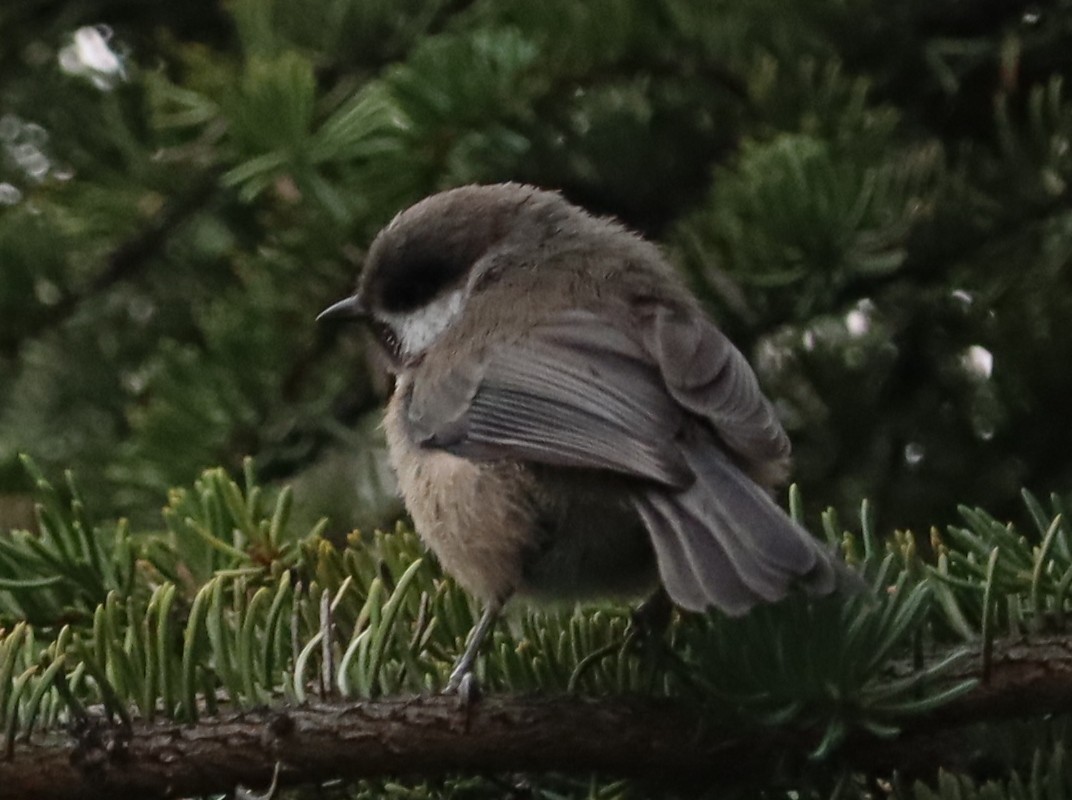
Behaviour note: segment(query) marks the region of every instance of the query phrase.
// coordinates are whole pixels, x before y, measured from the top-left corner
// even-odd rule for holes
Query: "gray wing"
[[[721,441],[738,456],[750,474],[760,483],[770,486],[783,482],[788,475],[790,442],[772,406],[761,392],[755,374],[741,353],[720,330],[700,313],[660,307],[643,329],[645,345],[659,367],[666,386],[673,398],[684,408],[709,422]]]
[[[690,610],[715,606],[731,614],[742,614],[758,602],[781,599],[795,580],[803,577],[810,590],[825,593],[835,588],[834,568],[827,552],[794,522],[722,450],[730,447],[753,474],[783,464],[788,455],[788,441],[743,357],[712,324],[660,310],[632,338],[590,312],[568,311],[518,341],[493,348],[483,361],[466,363],[434,382],[415,381],[406,409],[410,432],[421,444],[471,458],[510,459],[610,471],[643,479],[632,501],[650,535],[663,582],[672,599]]]
[[[590,312],[570,311],[539,327],[517,342],[495,347],[481,364],[466,364],[433,383],[415,382],[406,413],[411,432],[420,444],[475,458],[512,458],[558,465],[602,469],[681,487],[691,482],[691,474],[673,442],[682,425],[683,411],[663,387],[659,371],[639,344]]]

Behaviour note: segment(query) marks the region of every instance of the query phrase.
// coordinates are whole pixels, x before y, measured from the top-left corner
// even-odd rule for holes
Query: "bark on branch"
[[[661,699],[488,696],[466,712],[453,697],[432,696],[266,709],[226,714],[191,725],[137,723],[126,735],[112,728],[82,736],[78,742],[53,740],[18,744],[13,759],[0,762],[0,785],[5,800],[48,800],[64,798],[140,798],[196,795],[224,791],[239,785],[266,787],[278,761],[282,785],[392,775],[440,775],[459,772],[590,772],[688,782],[718,781],[723,786],[769,772],[776,761],[803,757],[816,743],[815,735],[803,731],[723,730],[710,726],[695,709]],[[896,769],[927,770],[957,756],[964,739],[949,731],[978,722],[1072,710],[1072,640],[1052,638],[1003,644],[995,650],[989,681],[935,712],[906,721],[899,737],[885,740],[859,734],[850,737],[837,756],[854,768],[880,775]],[[952,680],[979,675],[980,661],[967,658]]]

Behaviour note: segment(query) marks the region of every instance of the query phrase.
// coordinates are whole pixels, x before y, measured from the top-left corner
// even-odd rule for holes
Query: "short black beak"
[[[356,294],[335,303],[324,310],[317,317],[317,322],[329,319],[341,320],[346,319],[360,319],[368,316],[368,312],[364,305],[360,296]]]

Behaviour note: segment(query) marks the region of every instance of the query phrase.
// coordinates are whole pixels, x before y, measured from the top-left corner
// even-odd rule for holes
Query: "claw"
[[[487,604],[479,620],[470,633],[466,647],[453,668],[444,691],[448,694],[457,693],[461,696],[463,690],[474,696],[478,695],[479,691],[473,692],[473,687],[477,686],[476,678],[473,674],[473,668],[481,645],[493,626],[502,607],[502,603],[497,602]]]
[[[460,709],[467,710],[471,709],[477,702],[481,695],[481,688],[478,680],[472,672],[463,674],[459,682],[457,688],[457,695],[458,705]]]
[[[656,639],[661,637],[669,626],[674,606],[664,588],[660,588],[631,613],[630,628],[645,639]]]

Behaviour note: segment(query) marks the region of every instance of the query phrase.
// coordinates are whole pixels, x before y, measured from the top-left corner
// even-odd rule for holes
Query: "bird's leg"
[[[629,625],[627,629],[625,647],[636,647],[641,661],[642,674],[646,674],[645,683],[653,684],[665,667],[667,658],[673,658],[673,653],[665,642],[665,635],[670,625],[674,606],[665,589],[661,586],[632,612]]]
[[[647,639],[661,637],[669,625],[674,606],[665,589],[661,585],[653,594],[644,601],[632,612],[630,622],[630,629]]]
[[[581,678],[593,665],[614,652],[630,652],[635,650],[644,653],[648,644],[654,642],[657,648],[656,654],[661,647],[660,641],[669,625],[673,608],[673,604],[665,590],[660,586],[655,592],[631,612],[629,622],[621,642],[614,641],[590,653],[583,658],[572,673],[567,686],[567,691],[573,693],[579,685]]]
[[[503,606],[502,601],[494,601],[487,604],[479,620],[470,632],[465,649],[455,663],[444,691],[446,693],[454,693],[459,691],[464,682],[469,692],[475,691],[475,684],[471,677],[474,663],[482,643],[492,628]]]

